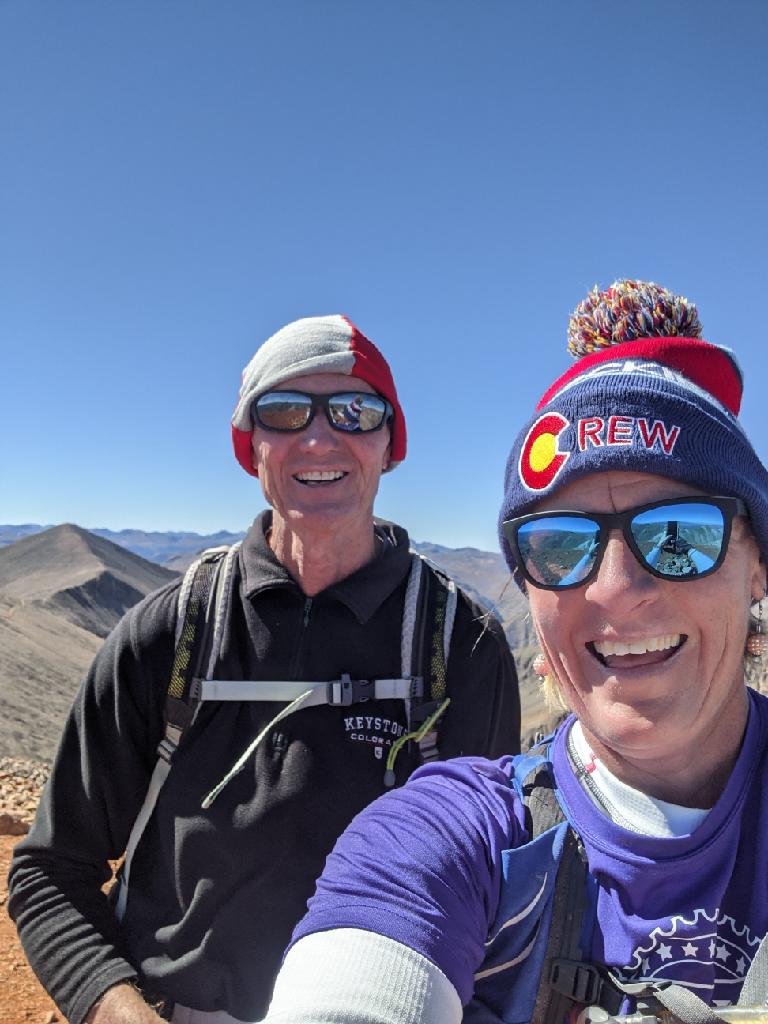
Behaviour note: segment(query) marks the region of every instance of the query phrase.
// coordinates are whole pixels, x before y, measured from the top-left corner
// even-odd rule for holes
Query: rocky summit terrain
[[[43,763],[0,756],[0,1024],[54,1024],[65,1021],[58,1009],[39,984],[25,958],[12,923],[6,912],[8,894],[6,878],[13,849],[19,838],[28,830],[49,771],[48,766]]]
[[[0,757],[0,835],[20,836],[26,834],[36,811],[42,790],[50,770],[48,765],[28,759],[7,757]]]
[[[126,610],[147,593],[175,578],[177,573],[154,564],[76,526],[61,526],[42,532],[34,532],[0,550],[0,778],[0,1024],[52,1024],[65,1020],[32,974],[5,909],[7,894],[6,878],[13,846],[30,828],[64,719],[83,674],[106,635]]]

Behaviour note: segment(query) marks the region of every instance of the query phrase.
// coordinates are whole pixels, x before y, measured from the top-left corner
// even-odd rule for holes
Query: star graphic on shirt
[[[716,957],[721,961],[725,962],[730,955],[729,952],[723,944],[717,947],[716,953]]]
[[[642,968],[643,972],[648,972],[649,968],[649,959],[645,957],[642,961]]]
[[[658,950],[661,961],[664,961],[672,958],[671,946],[661,943]]]
[[[744,974],[746,966],[746,960],[742,955],[738,960],[736,966],[737,971],[741,974]]]
[[[685,954],[692,957],[697,955],[698,947],[694,945],[690,942],[682,947]]]
[[[714,959],[716,949],[716,945],[714,940],[710,942],[709,949],[709,957]]]

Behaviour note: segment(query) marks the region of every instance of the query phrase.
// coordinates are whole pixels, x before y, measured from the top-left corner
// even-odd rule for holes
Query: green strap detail
[[[390,787],[395,783],[394,765],[397,755],[404,744],[410,740],[418,742],[431,730],[451,702],[450,698],[446,698],[432,715],[428,717],[418,730],[401,736],[392,746],[387,759],[384,780],[385,786]]]
[[[186,685],[186,675],[189,667],[196,630],[197,614],[197,608],[194,615],[190,615],[189,605],[187,613],[175,654],[168,687],[168,696],[181,700],[184,694]]]
[[[188,692],[191,661],[197,632],[198,622],[203,618],[208,603],[212,581],[216,575],[219,563],[215,562],[204,562],[199,565],[192,581],[182,629],[176,649],[168,686],[168,696],[182,701]]]
[[[430,663],[430,691],[431,699],[435,701],[441,701],[445,699],[446,687],[446,668],[444,648],[444,633],[448,592],[447,588],[440,580],[436,578],[437,585],[436,592]]]

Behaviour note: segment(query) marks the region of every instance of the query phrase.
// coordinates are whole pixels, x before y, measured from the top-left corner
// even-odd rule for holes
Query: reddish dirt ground
[[[25,958],[17,938],[15,928],[7,913],[7,874],[12,850],[19,837],[15,836],[0,836],[0,1024],[52,1024],[65,1020],[37,981]]]

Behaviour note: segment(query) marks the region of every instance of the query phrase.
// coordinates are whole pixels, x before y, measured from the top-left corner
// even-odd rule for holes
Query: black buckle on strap
[[[605,983],[601,974],[593,964],[559,958],[552,962],[549,981],[552,989],[556,992],[582,1004],[600,1004],[603,990]]]
[[[418,704],[413,708],[411,716],[411,726],[421,726],[427,719],[431,715],[439,708],[441,702],[435,701],[427,701]]]
[[[366,701],[375,698],[375,680],[369,679],[354,680],[345,672],[340,679],[327,683],[327,697],[329,705],[346,707],[356,703]]]

